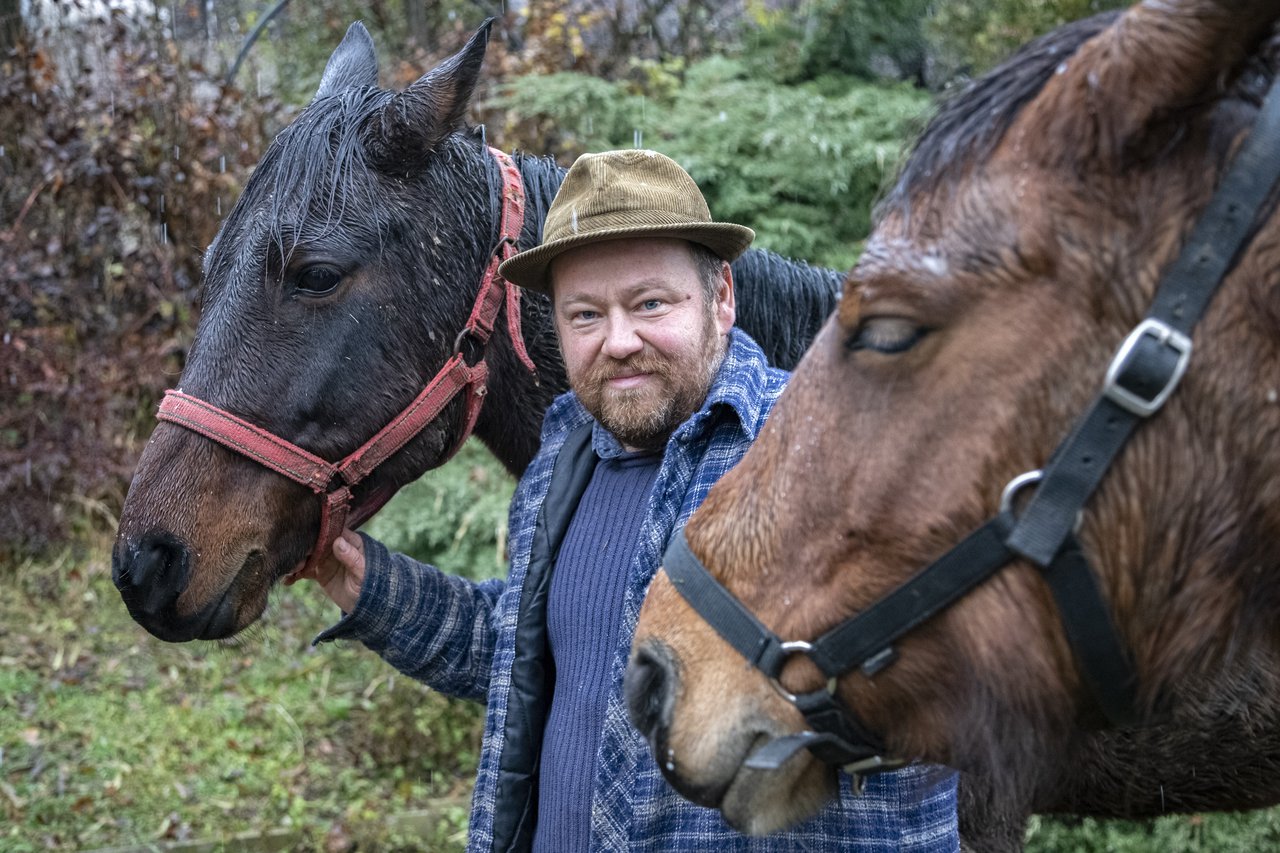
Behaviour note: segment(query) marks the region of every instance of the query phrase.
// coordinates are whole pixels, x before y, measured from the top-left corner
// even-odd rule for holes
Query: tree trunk
[[[2,57],[19,42],[25,32],[25,23],[21,14],[21,0],[0,0],[0,57]]]
[[[430,17],[425,0],[403,0],[404,17],[407,27],[408,39],[422,49],[429,49],[432,45],[430,28]]]

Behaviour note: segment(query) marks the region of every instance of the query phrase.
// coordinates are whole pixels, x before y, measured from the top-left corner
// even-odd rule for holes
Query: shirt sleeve
[[[391,552],[380,543],[363,533],[366,574],[353,610],[315,638],[315,644],[338,639],[358,640],[401,672],[447,695],[483,702],[487,695],[496,633],[495,606],[507,583],[499,579],[477,582],[446,574],[434,567]]]

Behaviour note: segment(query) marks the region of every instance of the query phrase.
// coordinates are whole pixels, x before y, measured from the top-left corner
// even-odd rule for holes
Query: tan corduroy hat
[[[553,259],[567,250],[595,242],[632,237],[673,237],[701,244],[725,260],[732,261],[744,252],[755,236],[751,229],[736,224],[712,222],[707,203],[691,177],[672,159],[650,150],[622,150],[580,156],[571,166],[546,215],[541,245],[508,258],[499,268],[501,275],[519,286],[545,292],[549,290],[548,267]]]

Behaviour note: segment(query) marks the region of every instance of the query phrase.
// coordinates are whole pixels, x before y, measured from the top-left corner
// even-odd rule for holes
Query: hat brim
[[[713,222],[709,223],[685,223],[637,227],[633,226],[599,229],[549,242],[513,256],[499,265],[499,272],[504,278],[521,287],[545,293],[550,293],[549,266],[556,257],[569,250],[594,243],[627,238],[658,237],[682,239],[704,246],[726,261],[731,262],[737,258],[749,247],[755,236],[753,229],[730,223]]]

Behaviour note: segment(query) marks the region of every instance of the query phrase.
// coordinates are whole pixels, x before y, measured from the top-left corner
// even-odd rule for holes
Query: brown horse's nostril
[[[190,566],[189,549],[169,533],[150,533],[135,541],[120,540],[113,552],[113,580],[131,612],[155,616],[170,607],[186,587]]]
[[[636,649],[625,673],[624,689],[633,725],[654,744],[663,739],[670,724],[677,676],[675,664],[670,649],[663,644],[655,641],[647,641]]]

